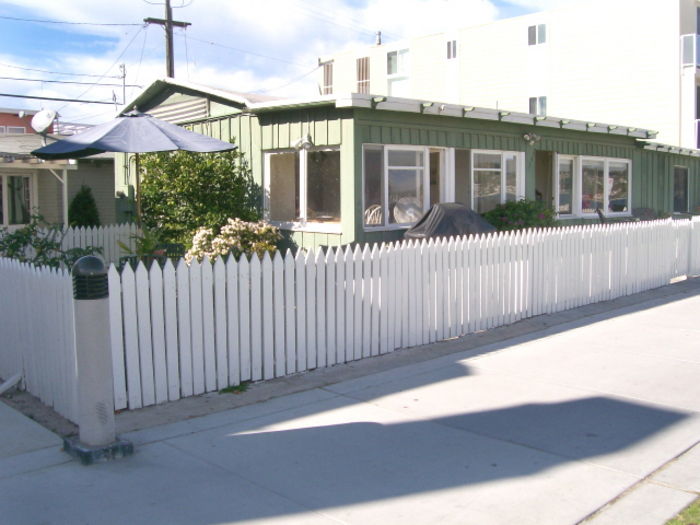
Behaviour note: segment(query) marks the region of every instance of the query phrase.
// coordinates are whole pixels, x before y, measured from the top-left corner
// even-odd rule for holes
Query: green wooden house
[[[327,95],[301,100],[288,100],[224,91],[168,79],[155,82],[123,110],[139,110],[223,140],[233,139],[241,148],[257,182],[264,188],[264,217],[281,227],[298,246],[312,247],[398,239],[435,202],[461,202],[482,213],[503,202],[524,198],[541,200],[552,205],[561,221],[599,221],[598,209],[610,220],[630,220],[642,210],[647,214],[674,214],[681,216],[700,211],[700,152],[655,144],[653,131],[616,125],[571,120],[483,108],[363,94]],[[124,155],[117,162],[116,189],[126,195],[133,193],[133,163]]]

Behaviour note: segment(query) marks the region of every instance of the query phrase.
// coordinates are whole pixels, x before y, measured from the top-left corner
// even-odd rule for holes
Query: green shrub
[[[185,258],[189,264],[194,258],[200,261],[206,256],[211,260],[230,254],[237,258],[244,254],[249,255],[254,253],[261,257],[267,252],[275,252],[277,243],[282,239],[278,228],[262,221],[256,222],[247,222],[237,219],[228,219],[227,224],[223,226],[217,235],[212,228],[200,228],[194,236],[192,242],[192,248],[186,253]]]
[[[483,215],[485,219],[499,230],[515,230],[529,228],[551,227],[556,225],[556,221],[554,217],[554,211],[543,203],[539,201],[523,200],[517,201],[513,201],[501,204]]]
[[[90,246],[83,248],[74,248],[63,250],[61,245],[64,235],[62,225],[50,224],[46,223],[40,215],[34,215],[28,224],[11,232],[6,228],[0,228],[0,257],[6,257],[33,264],[37,266],[62,267],[70,268],[77,259],[86,255],[94,255],[102,252],[101,248]]]
[[[85,227],[100,226],[100,221],[98,209],[90,187],[83,185],[71,201],[68,211],[68,219],[70,227]]]
[[[144,175],[141,185],[142,222],[145,227],[160,231],[162,242],[189,244],[195,232],[202,227],[217,231],[226,224],[229,217],[236,217],[248,221],[260,220],[260,206],[262,202],[262,188],[256,183],[242,153],[237,149],[215,153],[194,153],[183,151],[146,154],[141,156]]]

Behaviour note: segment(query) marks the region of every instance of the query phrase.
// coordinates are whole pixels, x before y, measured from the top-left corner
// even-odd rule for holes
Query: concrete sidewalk
[[[210,396],[119,417],[120,428],[141,428],[122,435],[137,445],[133,458],[85,467],[70,459],[48,440],[43,447],[0,453],[0,524],[69,523],[217,524],[250,522],[281,523],[423,524],[433,522],[463,524],[661,524],[700,493],[700,280],[696,279],[632,297],[526,321],[495,331],[258,386],[239,396]],[[182,421],[183,417],[271,395],[279,397]],[[143,429],[145,420],[173,422]],[[7,412],[0,409],[0,428],[4,428]]]

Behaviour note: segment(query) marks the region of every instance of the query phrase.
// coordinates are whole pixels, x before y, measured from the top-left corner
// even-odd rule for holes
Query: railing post
[[[107,272],[101,259],[93,256],[87,256],[79,259],[72,268],[74,300],[76,354],[78,382],[78,416],[79,436],[64,439],[64,450],[77,458],[86,465],[101,459],[112,459],[133,453],[133,446],[130,442],[118,440],[115,434],[113,376],[110,342],[109,292]]]

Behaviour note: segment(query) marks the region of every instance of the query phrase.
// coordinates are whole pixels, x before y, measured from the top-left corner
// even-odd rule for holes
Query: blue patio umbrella
[[[158,119],[150,115],[136,111],[131,111],[109,122],[95,126],[83,132],[32,151],[33,155],[46,160],[65,159],[76,159],[106,152],[136,153],[136,167],[137,219],[140,223],[140,179],[138,153],[175,151],[180,150],[204,153],[236,149],[236,145],[191,131]]]

